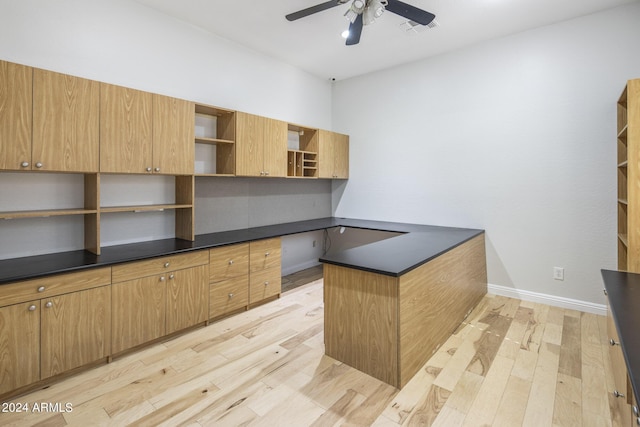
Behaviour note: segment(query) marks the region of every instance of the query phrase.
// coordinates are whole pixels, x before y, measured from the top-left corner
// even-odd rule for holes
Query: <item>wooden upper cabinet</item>
[[[118,173],[151,173],[153,168],[152,149],[152,94],[128,88],[102,83],[100,87],[100,171]]]
[[[43,70],[35,69],[33,76],[33,129],[32,156],[33,170],[73,172],[98,172],[99,166],[99,82]]]
[[[29,170],[31,166],[31,140],[32,118],[32,68],[25,66],[4,61],[0,61],[0,169],[9,170]]]
[[[286,122],[265,118],[265,136],[264,159],[264,169],[267,176],[278,177],[287,177],[287,132],[288,126]]]
[[[319,130],[319,153],[318,166],[320,178],[328,178],[347,179],[349,175],[349,136],[324,130]]]
[[[240,112],[236,112],[236,175],[247,176],[262,176],[285,177],[287,172],[287,123],[264,117]]]
[[[153,167],[155,173],[178,175],[189,175],[194,173],[194,164],[195,154],[194,137],[195,108],[193,102],[155,94],[153,94]]]

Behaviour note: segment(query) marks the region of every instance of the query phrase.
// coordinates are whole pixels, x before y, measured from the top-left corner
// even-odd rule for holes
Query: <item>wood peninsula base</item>
[[[325,351],[327,355],[398,388],[402,388],[456,329],[487,292],[487,279],[484,234],[480,234],[402,275],[393,276],[325,263],[324,271],[325,326],[324,331]]]

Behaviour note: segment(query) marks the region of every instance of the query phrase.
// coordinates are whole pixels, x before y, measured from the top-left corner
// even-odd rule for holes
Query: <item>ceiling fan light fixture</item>
[[[350,7],[344,15],[347,20],[351,23],[353,23],[357,17],[358,15],[358,13],[352,10],[354,9],[351,8]]]
[[[347,29],[348,30],[344,30],[341,34],[342,38],[343,38],[347,39],[349,36],[349,30]]]
[[[387,1],[375,0],[369,0],[363,14],[363,21],[364,25],[368,25],[374,23],[376,19],[380,18],[384,12]]]

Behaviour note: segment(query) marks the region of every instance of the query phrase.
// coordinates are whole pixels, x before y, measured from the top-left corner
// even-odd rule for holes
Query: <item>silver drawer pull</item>
[[[234,261],[233,260],[229,260],[228,264],[231,265],[233,265]]]
[[[265,255],[265,257],[268,257],[270,254],[270,252],[266,252]]]
[[[233,293],[229,293],[228,296],[229,298],[233,298],[234,294]]]
[[[45,306],[45,307],[50,308],[53,306],[53,303],[50,301],[46,303]]]
[[[44,292],[46,288],[44,287],[46,286],[41,286],[36,290],[39,292]]]
[[[34,305],[30,305],[28,308],[29,311],[34,311],[36,310],[36,306]]]
[[[171,265],[170,264],[169,262],[165,262],[164,265],[165,268],[167,268]]]
[[[161,281],[165,281],[167,279],[163,276],[162,276],[158,279]]]
[[[173,275],[175,274],[170,274],[169,277],[170,280],[173,280],[175,276]]]
[[[618,398],[625,397],[625,395],[621,393],[617,390],[614,390],[612,394],[613,394],[614,397]]]
[[[609,343],[611,346],[620,345],[620,343],[615,341],[614,339],[610,339],[609,342]]]
[[[37,162],[36,164],[36,168],[42,168],[43,166],[44,165],[40,162]]]
[[[264,283],[265,286],[268,286],[269,284],[268,280],[267,282],[266,280]]]
[[[24,161],[24,162],[21,163],[21,167],[25,167],[25,168],[29,166],[29,162]]]

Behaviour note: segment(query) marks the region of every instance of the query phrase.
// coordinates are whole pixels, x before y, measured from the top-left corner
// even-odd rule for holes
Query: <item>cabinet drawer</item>
[[[210,309],[209,318],[217,317],[246,306],[248,305],[248,295],[249,281],[247,276],[225,280],[217,283],[210,284]]]
[[[210,282],[217,282],[236,277],[247,276],[248,272],[249,258],[249,243],[233,245],[212,249],[210,251]]]
[[[280,267],[277,267],[253,273],[250,276],[250,296],[249,303],[252,304],[267,298],[281,293],[281,272]]]
[[[209,261],[209,255],[208,251],[198,251],[198,252],[154,258],[148,260],[119,265],[112,267],[112,282],[116,283],[170,271],[175,271],[181,269],[207,264]]]
[[[94,288],[100,286],[111,284],[111,267],[91,269],[85,271],[56,275],[4,285],[0,285],[0,306],[5,306],[41,298],[45,298],[77,291]]]
[[[256,241],[250,243],[250,271],[253,272],[266,269],[276,268],[281,268],[281,243],[280,238],[269,239]]]

